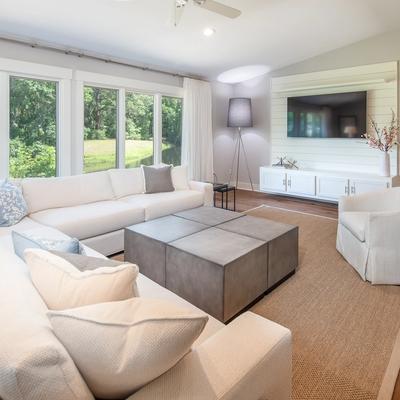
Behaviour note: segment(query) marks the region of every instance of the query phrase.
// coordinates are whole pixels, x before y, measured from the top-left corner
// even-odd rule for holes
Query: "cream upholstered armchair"
[[[339,219],[337,237],[337,249],[343,256],[355,269],[359,273],[363,280],[367,280],[374,284],[400,284],[400,187],[348,197],[342,197],[339,202]]]

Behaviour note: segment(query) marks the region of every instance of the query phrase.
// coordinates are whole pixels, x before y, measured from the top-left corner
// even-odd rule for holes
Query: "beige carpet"
[[[360,277],[335,249],[337,220],[268,207],[262,207],[249,212],[249,214],[300,226],[300,264],[296,274],[254,306],[251,310],[291,329],[293,336],[293,400],[326,400],[330,399],[345,400],[355,400],[376,399],[400,324],[400,287],[388,286],[374,286],[362,281]]]

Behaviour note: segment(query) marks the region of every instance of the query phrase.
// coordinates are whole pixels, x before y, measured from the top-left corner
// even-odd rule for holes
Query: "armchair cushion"
[[[368,223],[370,212],[344,212],[340,214],[340,223],[346,227],[355,236],[362,242],[365,242],[366,238],[366,230]]]

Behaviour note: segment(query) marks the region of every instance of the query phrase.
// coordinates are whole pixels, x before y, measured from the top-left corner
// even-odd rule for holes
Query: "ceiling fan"
[[[232,19],[239,17],[241,15],[241,11],[237,9],[231,7],[214,0],[174,0],[174,26],[176,27],[179,23],[185,8],[190,2],[196,6]]]

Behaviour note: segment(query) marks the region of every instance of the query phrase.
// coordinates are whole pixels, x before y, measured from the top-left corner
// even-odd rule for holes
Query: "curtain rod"
[[[0,40],[28,46],[34,48],[48,50],[68,55],[75,56],[79,58],[86,58],[107,63],[119,65],[145,71],[181,78],[187,78],[201,80],[205,81],[205,79],[195,75],[185,75],[185,74],[169,72],[164,70],[151,67],[143,66],[131,63],[125,60],[114,58],[110,56],[104,55],[98,53],[64,47],[48,42],[44,42],[32,39],[8,36],[9,35],[0,34]]]

